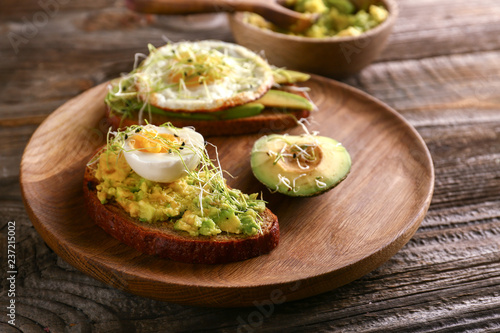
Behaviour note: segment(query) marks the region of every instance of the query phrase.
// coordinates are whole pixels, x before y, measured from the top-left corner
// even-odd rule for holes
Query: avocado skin
[[[262,183],[271,190],[290,196],[297,197],[307,197],[319,195],[333,188],[345,179],[350,172],[351,164],[351,159],[347,150],[335,140],[327,137],[317,136],[286,136],[275,134],[265,136],[256,141],[251,152],[251,165],[254,176]],[[290,144],[302,145],[309,141],[310,143],[313,137],[321,151],[321,158],[319,162],[308,170],[303,170],[294,165],[294,161],[290,165],[283,158],[276,162],[276,156],[267,152],[272,151],[278,153],[283,146],[283,140]],[[287,178],[292,189],[284,184],[280,179],[278,175]],[[321,182],[319,187],[317,180],[318,176]],[[295,178],[295,188],[293,186]]]

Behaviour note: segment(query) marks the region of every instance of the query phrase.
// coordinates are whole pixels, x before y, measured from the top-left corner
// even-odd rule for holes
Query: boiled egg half
[[[147,125],[135,128],[126,133],[123,149],[125,158],[130,167],[140,176],[144,178],[152,181],[165,183],[175,181],[197,167],[203,154],[204,146],[204,139],[202,135],[190,128],[178,128],[171,126],[161,126]]]

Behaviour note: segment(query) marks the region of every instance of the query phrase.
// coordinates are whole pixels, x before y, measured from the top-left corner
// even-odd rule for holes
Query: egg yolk
[[[163,133],[158,133],[154,131],[143,131],[142,133],[136,134],[129,140],[129,144],[131,148],[135,149],[142,152],[155,153],[169,153],[173,149],[181,147],[184,143],[180,137],[171,134]]]
[[[167,82],[179,84],[182,80],[186,86],[200,85],[204,83],[209,84],[228,75],[230,71],[230,67],[225,63],[221,54],[217,53],[198,54],[196,55],[188,52],[177,53],[177,56],[171,59],[171,69],[167,77]]]

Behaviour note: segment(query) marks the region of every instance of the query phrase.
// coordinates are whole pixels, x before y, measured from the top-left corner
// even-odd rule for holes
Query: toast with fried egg
[[[150,55],[130,73],[118,79],[111,81],[106,99],[108,121],[115,129],[145,122],[158,125],[169,122],[178,127],[192,126],[205,136],[243,134],[259,132],[279,132],[296,125],[298,119],[307,118],[316,107],[307,94],[308,87],[297,87],[295,83],[309,80],[309,74],[272,67],[259,55],[239,45],[218,41],[201,41],[168,44],[159,48],[150,47]]]

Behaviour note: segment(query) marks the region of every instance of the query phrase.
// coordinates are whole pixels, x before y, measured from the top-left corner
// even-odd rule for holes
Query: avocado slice
[[[270,107],[313,110],[315,105],[307,99],[299,95],[278,90],[269,90],[259,99],[253,102],[223,110],[212,112],[176,112],[168,111],[149,105],[144,109],[152,113],[173,118],[196,120],[224,120],[248,117],[258,115],[263,111],[265,107]],[[108,93],[109,102],[107,101],[108,105],[113,108],[116,112],[123,113],[122,109],[128,109],[139,110],[143,105],[141,101],[135,100],[120,101],[120,103],[112,103],[110,93]]]
[[[262,137],[255,142],[251,154],[251,168],[256,178],[270,189],[289,196],[300,197],[306,197],[321,194],[334,187],[347,177],[351,167],[351,159],[347,150],[338,141],[324,136],[306,135],[297,136],[273,134]]]
[[[179,118],[195,120],[224,120],[248,117],[260,114],[265,107],[262,103],[252,102],[246,104],[223,110],[219,111],[211,112],[175,112],[167,111],[151,106],[151,112],[170,117],[175,118]]]
[[[248,117],[260,114],[265,107],[264,104],[253,102],[242,105],[224,110],[212,112],[176,112],[168,111],[155,107],[151,105],[148,105],[145,110],[150,112],[156,114],[173,118],[196,120],[224,120]],[[140,110],[140,107],[136,108]]]
[[[303,82],[308,80],[310,79],[310,75],[308,74],[296,71],[279,68],[277,68],[273,70],[273,75],[275,83],[280,84],[291,84],[299,82]]]
[[[314,104],[310,101],[302,96],[291,93],[285,91],[277,90],[269,90],[259,99],[256,100],[255,103],[259,103],[265,106],[270,107],[288,108],[295,109],[305,109],[311,111],[314,109]]]

